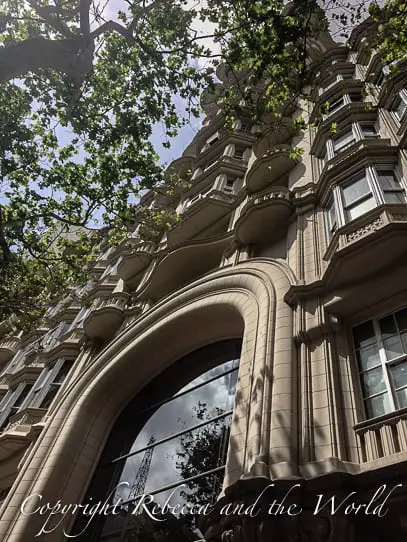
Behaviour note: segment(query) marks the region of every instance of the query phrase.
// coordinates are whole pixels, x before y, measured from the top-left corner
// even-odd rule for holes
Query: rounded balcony
[[[253,147],[254,153],[258,156],[262,156],[268,152],[274,147],[289,142],[294,135],[295,128],[294,121],[291,117],[282,117],[284,118],[272,120],[266,124],[262,130],[260,138],[256,142]]]
[[[184,178],[188,176],[190,172],[194,169],[196,159],[194,156],[186,155],[179,158],[173,161],[168,167],[166,171],[167,175],[178,175],[179,177]]]
[[[213,189],[208,192],[199,194],[189,201],[182,215],[183,219],[167,232],[168,245],[172,245],[183,242],[195,236],[213,224],[217,223],[230,212],[233,207],[236,197],[234,194],[224,192],[220,190]]]
[[[254,244],[268,243],[279,237],[286,229],[288,225],[288,221],[293,209],[290,191],[284,187],[276,187],[263,192],[249,196],[247,202],[241,210],[240,216],[235,225],[235,234],[239,242],[245,245]]]
[[[153,259],[156,248],[156,244],[152,242],[144,242],[138,240],[134,246],[126,253],[122,256],[118,265],[117,270],[119,277],[131,288],[135,288],[141,279],[141,274]]]
[[[107,339],[113,336],[124,320],[124,310],[130,298],[129,294],[122,292],[116,292],[105,298],[96,298],[93,302],[89,314],[84,321],[84,331],[88,338],[96,338]]]
[[[290,172],[300,161],[299,157],[293,155],[291,146],[285,144],[276,146],[264,153],[258,156],[253,163],[247,174],[246,181],[247,189],[249,193],[254,193],[264,189],[275,183]]]
[[[21,339],[17,337],[10,336],[0,339],[0,367],[9,361],[12,359],[19,349],[21,345]]]
[[[191,241],[173,250],[165,255],[158,263],[145,287],[139,293],[139,298],[150,300],[154,302],[189,283],[208,272],[218,267],[221,261],[224,251],[230,243],[232,236],[230,233],[217,238],[208,239],[201,241]]]

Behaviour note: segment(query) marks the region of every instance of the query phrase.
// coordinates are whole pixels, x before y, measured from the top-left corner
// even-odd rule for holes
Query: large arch
[[[250,472],[265,476],[269,476],[269,464],[276,463],[286,466],[296,460],[296,438],[295,417],[290,394],[277,392],[280,386],[291,385],[293,368],[292,311],[282,300],[294,279],[286,265],[270,260],[245,261],[235,267],[225,267],[207,275],[159,302],[138,321],[128,327],[106,348],[84,368],[60,399],[41,435],[37,439],[10,495],[3,504],[0,532],[1,539],[12,542],[34,540],[44,521],[41,515],[22,515],[20,510],[25,497],[40,493],[43,502],[79,503],[83,498],[106,439],[118,415],[131,398],[153,378],[177,359],[207,344],[239,336],[243,338],[236,402],[231,431],[230,450],[226,467],[225,485],[232,483],[242,475]],[[59,530],[41,539],[56,541],[64,539]],[[272,380],[279,380],[279,386],[271,393]]]

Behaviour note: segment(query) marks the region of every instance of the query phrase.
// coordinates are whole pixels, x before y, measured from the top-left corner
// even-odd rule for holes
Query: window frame
[[[374,120],[359,120],[351,123],[342,128],[333,136],[326,141],[324,149],[325,151],[323,155],[319,157],[323,168],[328,161],[339,156],[341,154],[354,144],[365,139],[375,139],[380,138],[380,126],[377,118]],[[343,147],[338,150],[335,147],[335,140],[339,139],[344,136],[347,132],[352,133],[353,139]],[[363,128],[369,124],[374,130],[374,135],[367,135],[366,131]]]
[[[333,235],[329,229],[329,218],[326,217],[330,209],[331,201],[336,205],[336,215],[338,222],[338,226],[336,231],[362,216],[373,209],[385,204],[392,205],[407,204],[407,193],[405,180],[401,173],[399,166],[394,164],[385,163],[381,164],[370,165],[355,173],[349,180],[335,184],[331,188],[331,195],[324,207],[327,240],[330,241]],[[353,218],[348,218],[346,214],[347,208],[343,195],[343,188],[352,184],[362,177],[366,178],[369,187],[370,193],[374,200],[375,205],[372,209]],[[377,171],[393,171],[394,176],[400,187],[399,189],[385,190],[380,184],[380,178]],[[385,202],[385,192],[392,192],[403,193],[404,197],[404,202],[394,203]],[[364,196],[356,200],[361,202],[369,196]]]
[[[34,385],[33,383],[24,381],[25,382],[20,382],[14,390],[10,389],[5,395],[2,400],[0,404],[0,433],[4,431],[10,417],[19,412],[24,408],[25,403],[27,399],[30,395]],[[24,392],[28,387],[27,394],[23,399],[21,403],[16,405]]]
[[[365,417],[368,420],[378,417],[396,412],[407,407],[400,405],[397,392],[402,389],[407,389],[407,384],[397,389],[392,381],[391,368],[403,363],[407,366],[407,351],[388,360],[385,348],[383,334],[380,327],[380,321],[392,315],[396,328],[397,334],[402,345],[401,334],[407,330],[401,332],[395,315],[400,312],[407,309],[407,306],[368,320],[352,328],[353,344],[353,353],[358,366],[358,374]],[[375,366],[366,369],[362,369],[358,354],[360,348],[356,348],[354,330],[360,326],[369,322],[372,324],[373,332],[372,343],[367,345],[367,348],[375,347],[377,351],[379,359],[379,363]],[[368,395],[365,394],[364,387],[363,375],[379,368],[381,368],[385,386],[384,390]],[[381,414],[371,415],[368,410],[367,402],[374,398],[384,394],[387,394],[390,410]]]
[[[391,110],[393,114],[394,117],[399,124],[401,124],[406,120],[407,116],[407,89],[403,87],[403,89],[399,91],[397,99],[394,104]],[[400,106],[403,102],[404,106],[404,110],[401,116],[399,115],[398,110]]]
[[[50,408],[41,406],[48,393],[53,387],[58,386],[49,406],[51,405],[55,398],[64,381],[67,377],[73,366],[73,361],[62,358],[45,367],[37,379],[29,393],[22,404],[21,409],[29,407],[34,408]],[[70,366],[64,378],[61,382],[56,382],[54,381],[65,364],[70,365]]]

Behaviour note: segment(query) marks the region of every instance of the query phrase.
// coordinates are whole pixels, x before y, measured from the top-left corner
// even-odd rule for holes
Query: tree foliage
[[[287,7],[282,0],[213,0],[196,5],[186,0],[70,0],[3,0],[0,11],[0,321],[16,313],[20,324],[27,325],[42,313],[47,302],[61,293],[68,283],[85,280],[86,265],[92,262],[92,250],[108,229],[116,243],[137,221],[134,204],[145,189],[160,189],[167,182],[151,139],[154,127],[159,123],[163,130],[163,144],[168,146],[181,127],[199,114],[198,98],[204,88],[215,89],[214,68],[219,61],[224,62],[231,74],[249,72],[248,85],[241,85],[237,76],[231,78],[232,87],[217,91],[226,119],[238,115],[242,108],[257,121],[268,111],[272,120],[280,118],[286,106],[303,94],[304,85],[312,84],[307,53],[330,21],[338,34],[347,34],[368,12],[375,27],[373,46],[383,53],[388,64],[406,57],[405,1],[387,0],[383,5],[365,0],[359,2],[300,0]],[[213,26],[213,42],[222,50],[219,54],[206,47],[196,29],[210,22]],[[176,222],[176,216],[156,213],[154,232],[170,227]],[[321,7],[327,11],[328,23],[321,15]]]

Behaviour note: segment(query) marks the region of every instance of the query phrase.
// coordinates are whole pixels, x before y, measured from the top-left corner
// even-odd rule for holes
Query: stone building
[[[205,540],[214,542],[319,541],[405,541],[407,534],[407,244],[406,166],[407,86],[406,70],[389,71],[378,53],[364,46],[368,23],[355,29],[347,46],[324,39],[314,45],[315,81],[311,102],[286,109],[280,123],[259,130],[244,115],[227,129],[215,101],[204,98],[207,116],[198,134],[170,169],[186,179],[192,170],[191,189],[178,197],[145,195],[143,204],[176,208],[181,218],[163,237],[142,242],[137,228],[125,246],[102,248],[88,285],[80,291],[73,291],[47,314],[48,325],[27,335],[0,338],[0,485],[1,491],[0,538],[9,542],[66,540],[65,532],[81,541]],[[301,114],[316,124],[297,135],[294,120]],[[234,76],[221,67],[217,75],[222,84],[233,85]],[[118,505],[107,514],[88,508],[98,502]],[[304,155],[293,158],[291,147],[303,147]],[[256,513],[250,515],[248,507],[257,501]],[[85,291],[91,304],[80,302]],[[58,513],[57,502],[69,506]],[[317,114],[328,101],[322,117]]]

